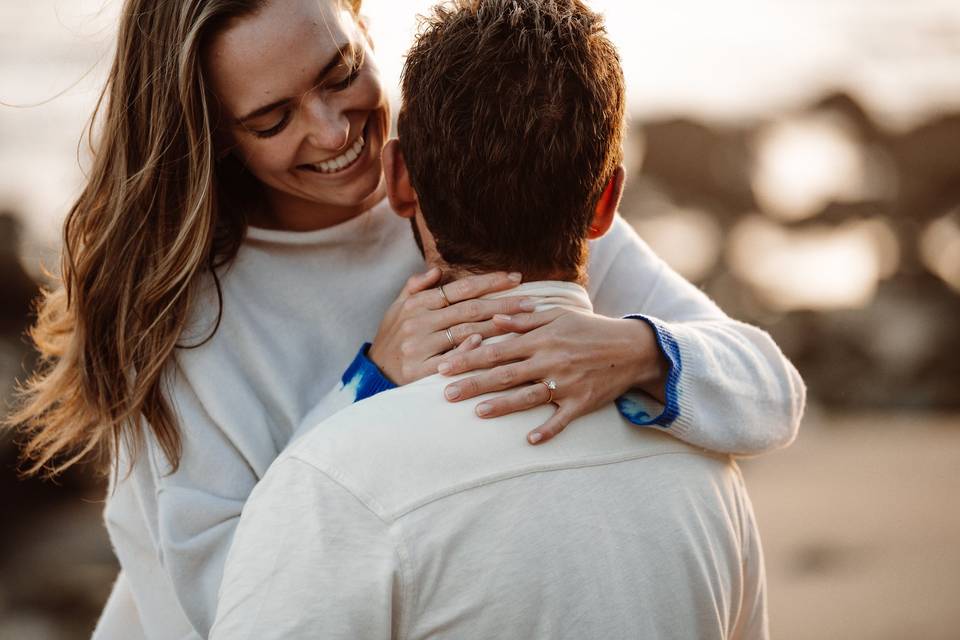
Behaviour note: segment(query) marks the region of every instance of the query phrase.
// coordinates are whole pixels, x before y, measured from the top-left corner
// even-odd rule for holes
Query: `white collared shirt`
[[[441,397],[448,378],[434,376],[355,404],[315,427],[280,456],[254,491],[243,512],[222,582],[213,639],[266,638],[599,638],[766,638],[767,632],[763,562],[751,507],[737,466],[726,456],[710,455],[668,436],[630,424],[613,405],[573,422],[561,437],[536,448],[524,444],[525,433],[545,421],[552,409],[546,407],[485,421],[473,414],[475,403],[448,403]],[[529,283],[520,293],[537,298],[544,306],[590,307],[585,290],[568,283]]]

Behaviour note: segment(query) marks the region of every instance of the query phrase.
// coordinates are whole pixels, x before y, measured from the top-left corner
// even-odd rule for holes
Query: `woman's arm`
[[[483,347],[466,354],[452,354],[443,359],[445,373],[452,375],[476,369],[491,369],[488,373],[461,380],[455,386],[460,400],[549,377],[559,381],[554,401],[559,407],[553,418],[531,434],[531,442],[548,440],[575,419],[616,398],[622,413],[635,424],[656,426],[692,444],[717,451],[752,455],[787,445],[796,435],[805,400],[805,388],[798,374],[766,332],[728,318],[706,295],[677,274],[652,252],[625,221],[618,217],[610,233],[591,245],[590,288],[596,312],[622,320],[557,311],[518,315],[497,321],[505,329],[526,334],[511,342],[511,350]],[[547,401],[534,385],[486,404],[494,408],[483,417],[493,417]],[[501,384],[507,367],[524,373],[506,385]]]
[[[173,472],[148,430],[144,430],[145,440],[132,469],[121,460],[118,483],[109,497],[106,516],[108,529],[148,637],[206,637],[213,620],[226,557],[242,511],[253,488],[288,442],[349,404],[394,386],[374,363],[365,344],[334,385],[302,419],[268,401],[286,391],[282,379],[276,388],[264,390],[262,380],[236,369],[232,348],[181,352],[180,357],[193,360],[191,366],[174,366],[167,391],[183,433],[183,451],[179,466]],[[397,326],[397,333],[383,332],[384,346],[399,349],[407,338],[400,327],[420,322],[408,308],[440,294],[432,288],[436,279],[422,274],[411,278],[394,307],[391,324]],[[474,277],[449,285],[451,298],[476,290],[478,295],[515,286],[505,273]],[[500,332],[488,320],[497,311],[517,312],[516,299],[483,305],[474,328],[482,333]],[[428,334],[423,357],[429,360],[432,348],[451,349],[443,331]],[[467,309],[450,306],[445,315],[462,319]]]
[[[633,392],[617,401],[622,413],[636,423],[655,425],[694,445],[725,453],[758,454],[788,445],[796,437],[805,404],[806,389],[800,375],[764,330],[729,318],[710,298],[674,271],[645,244],[627,222],[619,218],[609,240],[616,241],[614,258],[596,290],[595,302],[598,313],[642,318],[655,329],[660,347],[671,363],[665,402],[651,402],[649,395]],[[636,284],[645,280],[651,283],[639,304],[630,296]]]

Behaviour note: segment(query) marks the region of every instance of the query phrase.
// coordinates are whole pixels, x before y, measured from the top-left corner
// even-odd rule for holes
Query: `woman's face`
[[[206,58],[206,69],[221,106],[221,128],[227,131],[234,152],[266,187],[276,223],[289,228],[315,228],[353,216],[371,206],[379,198],[382,175],[381,152],[389,127],[388,104],[366,35],[348,9],[335,0],[270,0],[254,15],[233,22],[211,42]]]

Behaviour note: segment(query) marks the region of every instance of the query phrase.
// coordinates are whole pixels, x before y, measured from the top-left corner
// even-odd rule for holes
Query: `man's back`
[[[448,380],[434,376],[350,407],[310,432],[279,459],[254,493],[244,513],[224,579],[214,637],[489,638],[761,638],[767,635],[762,559],[753,516],[738,468],[726,458],[709,456],[667,436],[629,424],[612,406],[573,423],[561,438],[539,448],[524,445],[524,434],[549,415],[545,408],[483,422],[473,414],[473,403],[447,404],[440,393]]]

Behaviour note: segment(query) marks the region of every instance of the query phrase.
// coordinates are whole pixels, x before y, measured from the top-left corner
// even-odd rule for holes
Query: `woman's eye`
[[[284,129],[290,118],[290,111],[284,111],[283,115],[276,125],[264,130],[251,129],[252,133],[259,138],[266,138],[271,137],[277,134]]]
[[[344,90],[352,84],[360,74],[361,69],[359,65],[356,65],[345,78],[329,86],[329,89],[335,91],[340,91]]]

